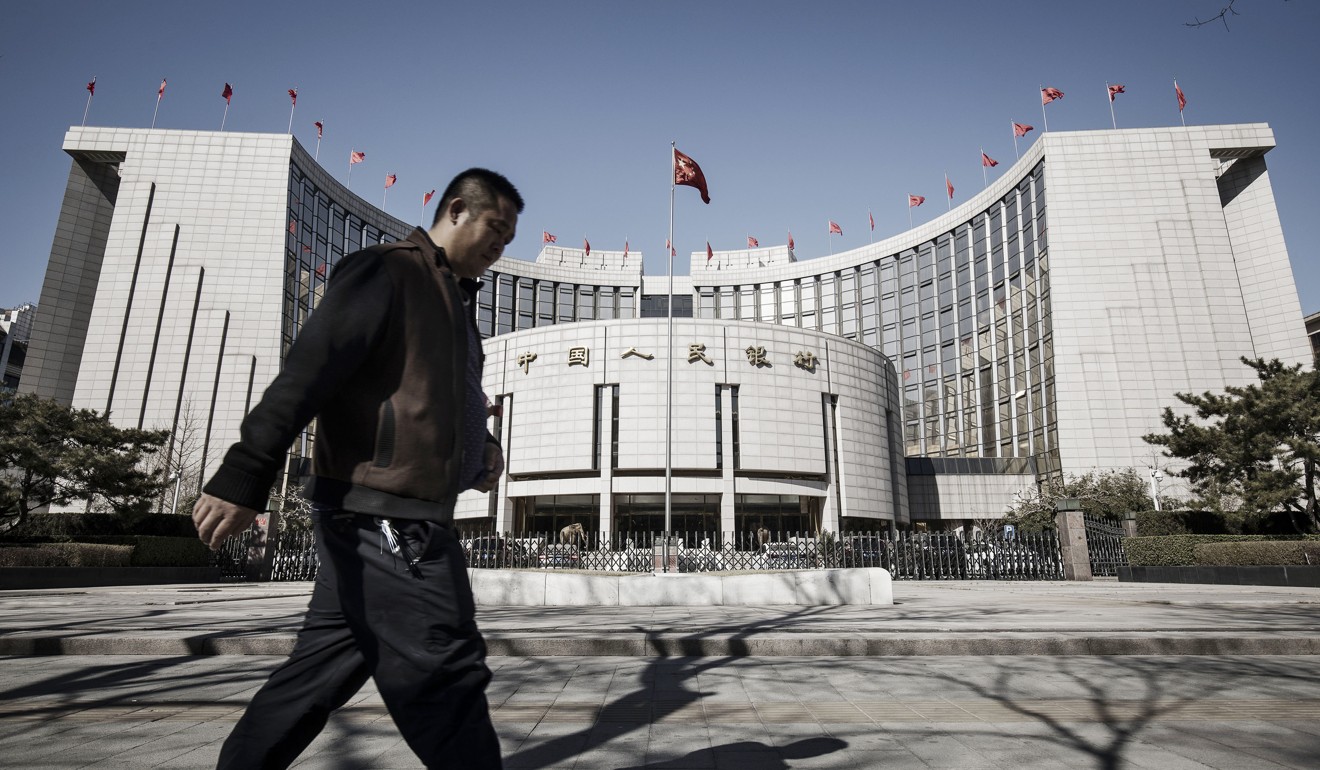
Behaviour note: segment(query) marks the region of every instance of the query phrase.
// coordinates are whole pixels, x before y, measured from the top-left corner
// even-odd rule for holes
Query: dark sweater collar
[[[419,246],[428,260],[432,261],[443,270],[452,273],[452,268],[449,263],[444,249],[435,244],[428,232],[421,227],[417,227],[409,235],[406,240]],[[458,281],[460,285],[470,297],[475,296],[481,284],[481,281],[459,276]]]

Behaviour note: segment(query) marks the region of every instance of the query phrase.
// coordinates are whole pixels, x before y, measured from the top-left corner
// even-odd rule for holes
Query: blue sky
[[[421,196],[466,166],[485,165],[508,173],[529,201],[509,256],[534,259],[544,229],[572,247],[588,236],[594,248],[642,251],[647,274],[664,274],[670,141],[699,161],[709,179],[712,204],[705,207],[693,190],[678,190],[675,243],[683,273],[691,250],[742,248],[751,234],[765,246],[784,242],[791,229],[799,260],[827,254],[826,222],[839,221],[846,235],[833,241],[835,252],[868,242],[867,211],[874,212],[877,239],[908,229],[907,192],[928,196],[917,222],[944,211],[943,176],[947,170],[962,201],[982,187],[979,147],[1008,167],[1014,159],[1010,120],[1042,126],[1038,86],[1057,86],[1067,97],[1048,107],[1052,131],[1106,128],[1110,123],[1105,81],[1127,86],[1115,105],[1120,128],[1178,124],[1173,77],[1188,95],[1187,123],[1268,122],[1279,145],[1266,156],[1304,312],[1320,311],[1320,88],[1317,84],[1320,2],[1239,0],[1228,30],[1217,24],[1191,30],[1183,23],[1215,14],[1228,0],[1112,0],[1104,2],[930,0],[926,2],[376,2],[236,2],[77,2],[12,4],[0,33],[0,135],[6,155],[0,195],[0,307],[37,300],[70,162],[60,148],[65,129],[82,121],[88,79],[99,78],[88,125],[149,127],[161,77],[169,81],[156,124],[162,129],[219,129],[226,81],[235,89],[225,130],[284,132],[290,115],[286,88],[300,88],[293,132],[310,151],[316,143],[314,120],[325,122],[321,162],[343,181],[350,147],[368,153],[353,173],[353,190],[379,204],[386,173],[398,174],[385,209],[405,221],[419,221]]]

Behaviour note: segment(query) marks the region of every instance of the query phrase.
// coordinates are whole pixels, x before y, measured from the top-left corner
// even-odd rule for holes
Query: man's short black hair
[[[457,175],[449,184],[444,191],[433,220],[432,228],[438,223],[454,197],[465,200],[473,216],[495,206],[498,198],[505,198],[514,205],[518,213],[522,213],[524,206],[523,198],[511,182],[502,174],[483,168],[471,168]]]

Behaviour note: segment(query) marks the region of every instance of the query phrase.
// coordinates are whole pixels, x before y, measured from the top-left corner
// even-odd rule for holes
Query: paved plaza
[[[489,696],[508,768],[1161,768],[1315,768],[1320,754],[1320,589],[1144,585],[1097,583],[896,583],[893,607],[487,608],[479,616],[497,654]],[[210,767],[227,732],[288,643],[307,595],[306,584],[0,591],[0,766],[29,768]],[[300,760],[298,767],[334,769],[418,767],[369,683]],[[268,654],[232,654],[241,648]]]

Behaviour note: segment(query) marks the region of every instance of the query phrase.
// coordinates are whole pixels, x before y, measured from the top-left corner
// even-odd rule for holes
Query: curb
[[[1125,656],[1144,655],[1193,656],[1320,655],[1320,637],[1243,635],[1218,637],[1166,635],[1067,635],[1024,636],[987,633],[974,635],[920,635],[807,638],[764,636],[753,638],[716,637],[702,638],[645,635],[595,638],[562,638],[538,636],[486,636],[488,655],[513,657],[600,656],[639,657],[770,657],[995,656],[1006,655],[1059,656]],[[190,656],[231,655],[288,655],[297,637],[289,634],[252,637],[199,636],[185,637],[85,636],[72,637],[36,636],[0,638],[0,656],[111,655]]]

